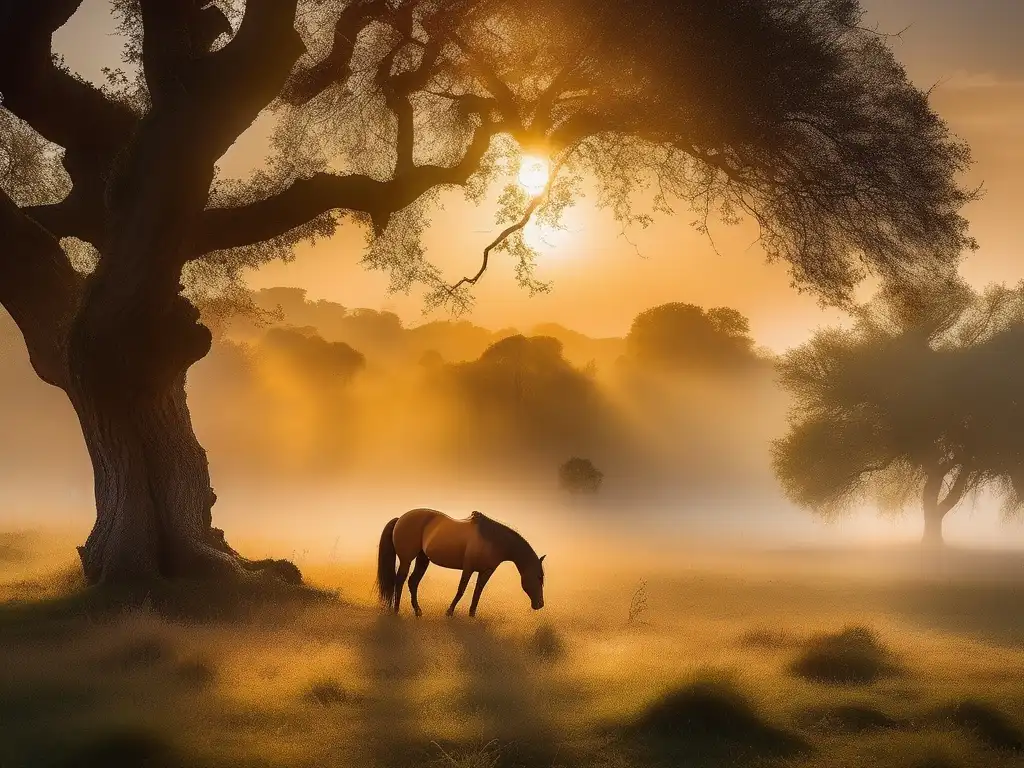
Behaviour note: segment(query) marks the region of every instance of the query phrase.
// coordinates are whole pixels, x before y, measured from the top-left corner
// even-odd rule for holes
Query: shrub
[[[307,700],[320,706],[326,708],[345,703],[349,701],[349,697],[346,691],[337,683],[331,680],[320,680],[311,685],[307,692],[306,696]]]
[[[536,630],[530,642],[530,646],[535,655],[542,660],[551,661],[559,658],[565,653],[565,644],[558,632],[549,625],[543,625]]]
[[[562,488],[570,493],[598,493],[604,476],[593,464],[589,459],[573,457],[559,467],[559,481]]]
[[[957,703],[948,708],[944,714],[948,720],[977,739],[991,749],[997,749],[1020,753],[1024,751],[1024,733],[1001,712],[986,704],[970,700]]]
[[[742,755],[769,758],[791,757],[809,751],[809,746],[800,736],[766,722],[743,693],[728,681],[701,680],[669,693],[651,705],[629,727],[630,733],[655,751],[678,761]]]
[[[894,674],[897,670],[890,653],[879,641],[872,630],[862,627],[848,627],[838,633],[817,635],[809,640],[803,653],[794,662],[790,668],[793,673],[806,679],[821,683],[847,685],[868,684],[884,676]]]

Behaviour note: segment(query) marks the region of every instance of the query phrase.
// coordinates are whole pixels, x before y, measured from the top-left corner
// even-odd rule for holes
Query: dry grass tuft
[[[544,661],[555,661],[563,657],[566,652],[566,644],[560,633],[550,624],[545,624],[537,628],[531,638],[530,648],[536,657]]]
[[[977,701],[965,700],[941,709],[938,714],[940,721],[944,720],[962,729],[990,749],[1019,753],[1024,752],[1024,732],[1004,714],[994,707]]]
[[[669,693],[651,705],[624,730],[627,737],[658,758],[712,765],[742,759],[788,758],[811,752],[810,745],[799,735],[771,724],[756,709],[747,696],[728,680],[707,679],[698,681]]]
[[[852,626],[834,634],[821,634],[809,639],[801,655],[791,664],[791,670],[794,674],[817,683],[841,685],[860,685],[872,683],[885,676],[896,674],[899,670],[890,651],[882,645],[874,631],[863,626]]]
[[[328,708],[351,702],[353,697],[337,682],[333,680],[318,680],[308,687],[305,698],[310,702],[324,708]]]
[[[505,750],[494,740],[480,747],[447,750],[435,741],[431,744],[442,754],[433,764],[438,768],[499,768],[502,763]]]

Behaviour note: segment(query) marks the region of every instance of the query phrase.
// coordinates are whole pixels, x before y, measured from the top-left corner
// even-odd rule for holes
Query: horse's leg
[[[399,609],[401,598],[405,583],[409,573],[410,566],[409,562],[400,562],[396,578],[394,609],[395,614],[399,614]]]
[[[419,606],[418,599],[418,586],[426,571],[430,563],[429,559],[425,553],[421,552],[416,558],[414,567],[409,580],[409,584],[412,606],[417,617],[421,616],[422,612]]]
[[[473,571],[467,570],[463,570],[457,592],[449,608],[445,614],[450,617],[453,616],[457,605],[463,596]]]
[[[469,612],[469,617],[475,617],[478,604],[482,593],[489,579],[494,572],[494,569],[485,571],[481,571],[478,576],[473,595]]]

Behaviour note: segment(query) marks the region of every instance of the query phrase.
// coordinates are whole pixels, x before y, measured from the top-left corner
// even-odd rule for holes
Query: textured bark
[[[8,311],[23,335],[33,368],[41,380],[64,389],[67,384],[67,331],[78,305],[82,287],[82,280],[55,239],[31,219],[22,214],[9,197],[0,190],[0,231],[5,235],[0,250],[0,304]]]
[[[182,381],[161,397],[125,408],[87,397],[78,398],[76,406],[94,468],[97,520],[87,542],[80,550],[84,570],[89,583],[189,574],[188,554],[202,542],[209,523],[212,498],[206,456],[191,430]],[[225,557],[225,571],[233,566]]]
[[[193,432],[182,376],[165,392],[146,403],[136,402],[132,408],[106,407],[94,399],[75,403],[94,467],[97,514],[96,524],[84,546],[79,551],[88,583],[130,582],[154,578],[238,578],[251,571],[268,570],[288,582],[302,581],[298,569],[284,561],[248,561],[228,546],[220,530],[212,527],[212,507],[217,498],[211,487],[207,455]]]
[[[94,468],[97,521],[87,541],[79,550],[88,583],[130,582],[158,578],[235,578],[265,566],[292,583],[302,581],[298,570],[286,563],[250,562],[230,548],[212,524],[213,494],[206,453],[196,438],[186,401],[185,382],[188,369],[209,352],[212,340],[195,307],[180,295],[179,275],[194,210],[201,210],[204,196],[195,190],[208,184],[213,170],[167,161],[167,141],[140,141],[125,173],[146,183],[133,183],[134,195],[124,201],[97,270],[90,276],[69,336],[69,395],[79,418]],[[167,134],[157,125],[157,138]]]

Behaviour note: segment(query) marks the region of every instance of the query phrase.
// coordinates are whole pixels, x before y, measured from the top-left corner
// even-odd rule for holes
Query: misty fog
[[[212,322],[216,338],[212,353],[192,369],[188,385],[195,428],[209,455],[218,500],[214,517],[223,527],[244,529],[247,538],[266,541],[267,554],[316,557],[365,556],[383,521],[411,507],[430,506],[461,516],[476,508],[519,525],[566,533],[564,547],[583,536],[649,543],[652,536],[737,544],[818,544],[917,539],[919,522],[913,513],[900,520],[880,519],[870,510],[828,525],[785,501],[769,466],[769,443],[786,430],[787,398],[777,385],[772,357],[741,332],[732,351],[727,338],[689,336],[689,344],[669,353],[644,351],[643,345],[677,342],[619,338],[594,339],[558,325],[490,330],[465,322],[435,322],[408,328],[393,314],[310,300],[301,289],[275,288],[251,295],[257,311]],[[0,321],[1,501],[8,526],[69,528],[84,535],[92,521],[91,470],[74,414],[63,395],[35,378],[18,331],[6,315]],[[1012,545],[1024,536],[1019,525],[1004,524],[983,497],[973,510],[967,505],[949,518],[950,542]],[[590,459],[605,477],[597,495],[568,495],[557,485],[557,467],[572,456]],[[644,535],[631,533],[642,518]]]

